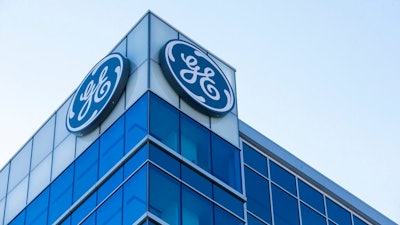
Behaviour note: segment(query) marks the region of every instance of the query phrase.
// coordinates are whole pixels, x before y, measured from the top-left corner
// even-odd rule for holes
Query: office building
[[[334,225],[396,224],[249,126],[238,118],[236,95],[235,69],[153,14],[149,12],[122,39],[113,50],[93,67],[70,97],[56,111],[0,172],[0,224],[146,224],[199,225]]]

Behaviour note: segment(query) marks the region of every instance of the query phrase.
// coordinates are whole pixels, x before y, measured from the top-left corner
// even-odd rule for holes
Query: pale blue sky
[[[400,182],[398,178],[400,152],[400,0],[279,1],[255,0],[235,2],[229,1],[165,1],[89,0],[85,1],[17,0],[0,0],[0,76],[3,86],[0,90],[1,115],[0,124],[0,167],[2,167],[74,90],[94,64],[106,55],[114,46],[147,11],[151,10],[169,23],[231,65],[236,68],[239,116],[243,120],[292,153],[396,222],[400,224]]]

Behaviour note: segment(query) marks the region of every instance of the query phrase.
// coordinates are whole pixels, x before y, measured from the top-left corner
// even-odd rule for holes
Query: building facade
[[[236,97],[235,70],[227,64],[154,15],[149,11],[111,52],[92,69],[77,89],[46,122],[0,172],[0,224],[110,224],[235,225],[334,225],[396,224],[389,219],[361,201],[243,122],[238,118]]]

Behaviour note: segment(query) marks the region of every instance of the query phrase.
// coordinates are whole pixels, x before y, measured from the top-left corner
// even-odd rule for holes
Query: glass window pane
[[[367,223],[366,223],[357,217],[353,215],[353,217],[354,225],[367,225]]]
[[[212,135],[212,168],[213,174],[218,178],[226,183],[233,188],[241,192],[241,184],[240,161],[240,153],[238,149],[222,139],[216,135]]]
[[[163,172],[151,165],[150,170],[150,189],[149,187],[150,212],[151,212],[166,222],[171,225],[178,225],[180,216],[180,184],[175,180]]]
[[[148,58],[148,20],[149,20],[148,16],[145,16],[133,29],[128,35],[127,38],[127,55],[131,63],[131,69],[133,69],[140,65],[144,60]]]
[[[274,185],[272,185],[272,195],[273,205],[274,219],[275,225],[300,225],[299,218],[298,205],[297,200],[287,193],[278,187]]]
[[[313,188],[302,181],[300,180],[298,180],[299,190],[300,199],[301,199],[314,208],[323,214],[325,213],[324,206],[323,195],[319,192]]]
[[[147,153],[148,145],[145,145],[135,153],[124,165],[124,179],[125,179],[131,175],[138,167],[146,161],[147,157]]]
[[[244,162],[251,167],[260,173],[267,177],[268,177],[267,164],[267,158],[265,157],[254,149],[244,143],[243,144],[243,152]]]
[[[95,223],[99,225],[108,224],[122,224],[122,190],[120,189],[116,192],[102,205],[100,207],[97,211],[97,223]]]
[[[172,149],[178,152],[178,143],[179,121],[179,115],[178,110],[171,106],[163,100],[151,93],[150,104],[150,134],[163,143]]]
[[[8,194],[7,199],[5,215],[5,224],[6,224],[18,214],[26,205],[26,201],[28,186],[28,179],[27,177],[22,181]]]
[[[155,16],[151,14],[150,19],[150,30],[151,28],[150,35],[150,41],[151,51],[150,55],[152,59],[158,62],[159,58],[159,52],[163,45],[169,40],[178,38],[178,32]]]
[[[124,151],[124,117],[122,117],[114,123],[100,138],[99,164],[99,176],[100,178],[105,174],[123,157]]]
[[[190,189],[184,186],[182,189],[182,225],[213,225],[213,204],[209,201],[203,197],[196,193]]]
[[[70,134],[70,133],[67,129],[65,124],[67,111],[71,101],[72,97],[72,95],[68,100],[67,99],[61,107],[60,107],[56,113],[55,124],[55,129],[54,146],[57,146],[64,138]]]
[[[211,159],[210,150],[211,152],[210,143],[210,131],[185,115],[181,113],[181,153],[185,158],[201,167],[202,168],[207,171],[211,171]]]
[[[246,195],[247,197],[247,209],[265,221],[271,224],[270,196],[269,198],[269,186],[268,181],[245,166],[244,170],[245,174]]]
[[[126,122],[125,133],[126,144],[125,151],[126,153],[130,151],[140,140],[142,140],[147,133],[147,125],[148,117],[147,119],[148,109],[147,111],[148,105],[148,95],[146,94],[139,99],[125,114],[126,119],[125,124]]]
[[[53,180],[67,167],[72,163],[75,158],[75,146],[76,136],[71,134],[58,146],[56,148],[53,153],[52,174],[52,180]]]
[[[250,214],[247,214],[247,217],[248,225],[264,225],[266,224],[262,222],[258,219]]]
[[[0,224],[3,224],[4,213],[5,203],[5,199],[0,199]]]
[[[52,151],[53,147],[54,128],[55,124],[55,116],[52,117],[52,118],[48,120],[44,126],[37,132],[33,138],[33,144],[32,155],[31,168],[37,167],[35,166]]]
[[[167,170],[173,174],[178,177],[180,176],[180,163],[177,161],[164,151],[153,145],[151,143],[150,148],[149,158],[157,164]]]
[[[216,185],[214,185],[214,200],[221,204],[225,207],[230,210],[237,215],[243,218],[244,215],[243,202],[218,186]]]
[[[218,206],[214,205],[214,220],[216,225],[224,224],[235,225],[244,225],[244,222],[240,220]]]
[[[212,198],[212,183],[206,178],[185,165],[182,165],[182,172],[181,176],[182,180],[209,197]]]
[[[315,211],[311,209],[307,206],[302,203],[301,204],[301,212],[302,224],[306,224],[321,225],[326,225],[326,218],[322,216]]]
[[[18,216],[11,221],[8,225],[20,225],[25,224],[25,211],[22,211]]]
[[[282,168],[282,167],[271,161],[270,162],[270,166],[271,180],[275,182],[280,186],[294,195],[296,195],[296,183],[294,175],[293,175],[286,170]]]
[[[8,189],[11,190],[29,173],[31,156],[32,145],[32,141],[29,141],[18,153],[11,161],[10,172]],[[4,179],[0,181],[3,183]]]
[[[51,184],[50,189],[49,215],[48,220],[50,224],[56,221],[64,212],[66,210],[71,206],[72,202],[73,179],[74,167],[70,166]]]
[[[94,212],[94,213],[89,216],[89,217],[84,220],[85,221],[80,224],[81,225],[91,225],[96,224],[96,212]]]
[[[29,182],[28,202],[32,201],[50,182],[52,155],[50,154],[32,171],[31,172]]]
[[[71,217],[72,219],[72,224],[79,224],[79,222],[87,216],[96,206],[96,193],[94,193],[87,199],[73,212]]]
[[[351,216],[349,212],[328,198],[326,198],[327,211],[328,217],[334,221],[335,222],[341,225],[351,225]]]
[[[74,190],[74,196],[73,200],[75,201],[81,197],[86,191],[97,182],[98,178],[98,160],[99,142],[97,141],[91,145],[75,162]]]
[[[46,224],[47,222],[48,205],[49,195],[49,190],[47,187],[35,200],[30,203],[26,210],[26,224],[35,225],[33,224],[39,225]]]
[[[96,201],[100,202],[102,201],[109,195],[122,183],[123,177],[123,169],[122,167],[115,173],[106,181],[102,185],[98,190],[97,192],[98,194],[98,200]]]
[[[0,183],[0,200],[5,197],[7,190],[7,188],[9,173],[10,164],[7,164],[0,172],[0,181],[3,181],[1,182]]]
[[[146,205],[147,207],[146,200],[147,196],[146,173],[147,167],[144,167],[140,170],[133,176],[124,184],[123,189],[124,194],[123,197],[123,224],[133,224],[140,216],[146,212]]]

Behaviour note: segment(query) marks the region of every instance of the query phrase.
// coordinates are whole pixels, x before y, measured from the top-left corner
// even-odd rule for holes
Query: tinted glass
[[[324,204],[323,195],[313,188],[302,181],[300,180],[298,180],[300,198],[315,209],[324,214],[325,210],[324,209]]]
[[[354,225],[367,225],[367,223],[366,223],[357,217],[353,215],[353,217]]]
[[[146,198],[147,194],[146,183],[146,173],[147,167],[144,167],[140,170],[125,183],[123,187],[123,224],[133,224],[146,210]]]
[[[99,177],[101,177],[110,169],[121,159],[124,154],[124,117],[122,117],[116,121],[100,138],[99,166]]]
[[[275,163],[271,161],[270,162],[270,169],[271,177],[272,181],[276,182],[277,184],[288,191],[294,195],[296,195],[296,183],[294,175],[293,175]]]
[[[125,179],[139,167],[147,158],[147,153],[148,145],[145,145],[132,156],[124,165],[124,179]]]
[[[150,159],[159,165],[173,174],[178,177],[180,176],[180,163],[177,161],[164,151],[160,149],[154,145],[151,144],[150,147],[150,151],[149,156],[150,154]]]
[[[181,113],[181,153],[185,158],[201,167],[202,168],[207,171],[211,171],[210,138],[210,131],[201,125],[191,119],[187,116]]]
[[[116,192],[103,204],[98,208],[97,213],[97,225],[114,224],[122,224],[122,191],[121,189]]]
[[[179,121],[179,114],[177,110],[166,102],[155,95],[151,93],[150,104],[150,134],[163,143],[172,149],[178,152],[178,143]]]
[[[299,216],[297,200],[287,193],[278,187],[274,185],[272,185],[272,193],[273,207],[274,219],[275,225],[296,225],[300,224],[299,220]]]
[[[98,179],[98,157],[99,145],[97,141],[91,145],[75,162],[74,190],[74,201],[80,198],[85,192],[89,190],[89,188],[95,184]]]
[[[245,166],[245,171],[244,169],[245,175],[246,190],[247,202],[247,209],[265,221],[271,223],[270,197],[269,196],[269,186],[268,181]]]
[[[100,202],[102,201],[109,195],[122,183],[123,177],[123,170],[121,167],[117,172],[112,175],[105,183],[101,185],[97,192],[98,193],[97,198],[98,200],[96,201]]]
[[[182,165],[182,172],[181,176],[182,180],[209,197],[212,198],[212,183],[206,178],[188,167],[184,165]]]
[[[71,206],[72,202],[73,179],[74,167],[70,166],[51,184],[50,188],[50,192],[49,213],[48,220],[50,224],[57,220],[59,216],[61,216],[64,212],[66,210]]]
[[[35,224],[39,225],[46,224],[47,222],[47,217],[49,194],[49,190],[47,187],[34,201],[30,203],[26,210],[26,224],[30,224],[34,225]]]
[[[239,150],[222,139],[216,135],[212,135],[212,170],[214,175],[229,185],[233,188],[241,192],[241,185],[240,164],[240,157]]]
[[[214,185],[214,200],[221,204],[225,207],[230,210],[237,215],[243,218],[243,210],[244,212],[243,206],[243,202],[218,186],[216,185]]]
[[[148,96],[147,94],[142,97],[126,112],[125,116],[126,120],[125,133],[126,142],[125,147],[125,152],[130,151],[147,133],[147,120],[148,122],[147,116],[148,100]]]
[[[351,217],[350,213],[336,203],[331,200],[328,198],[326,198],[327,211],[328,217],[334,221],[335,222],[341,225],[350,225],[351,223]]]
[[[182,225],[213,225],[213,204],[209,201],[203,197],[186,187],[182,187]]]
[[[266,224],[262,222],[250,214],[247,214],[247,217],[248,225],[264,225]]]
[[[244,222],[235,217],[226,211],[219,207],[215,205],[214,208],[214,220],[216,225],[224,224],[228,225],[244,225]]]
[[[244,162],[251,167],[256,170],[260,173],[267,177],[268,177],[267,164],[267,158],[265,157],[254,149],[244,143],[243,144],[243,152]]]
[[[11,221],[8,225],[20,225],[25,224],[25,211],[22,211],[18,216]]]
[[[326,225],[326,218],[322,216],[315,211],[310,208],[302,203],[301,204],[301,214],[302,224],[307,225],[307,224],[320,225]]]
[[[79,224],[79,222],[89,214],[96,206],[96,193],[93,193],[88,199],[84,201],[84,203],[79,206],[72,214],[72,224]]]
[[[175,180],[163,172],[151,165],[150,170],[150,186],[149,190],[150,208],[150,212],[151,212],[162,219],[166,222],[171,225],[178,225],[180,216],[180,184]]]

